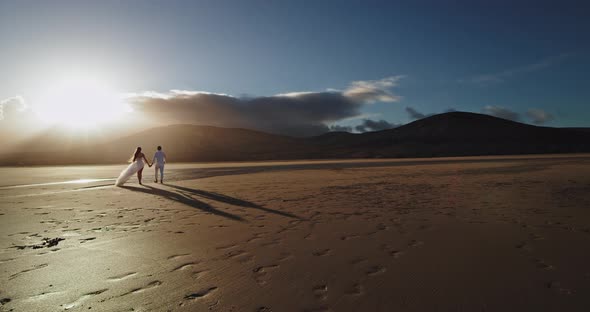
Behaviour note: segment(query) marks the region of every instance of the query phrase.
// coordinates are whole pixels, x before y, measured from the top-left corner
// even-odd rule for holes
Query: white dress
[[[131,177],[144,167],[143,157],[139,158],[138,156],[138,159],[130,164],[127,168],[123,170],[117,179],[115,183],[116,186],[121,186],[126,182],[128,181],[130,177]]]

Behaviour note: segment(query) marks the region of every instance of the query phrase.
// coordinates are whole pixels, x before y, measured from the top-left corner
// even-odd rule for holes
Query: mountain
[[[586,128],[562,128],[542,127],[525,124],[481,114],[462,112],[449,112],[424,118],[393,129],[359,134],[352,137],[341,136],[337,139],[321,136],[315,138],[316,143],[326,145],[331,152],[333,157],[345,156],[346,153],[355,153],[364,157],[429,157],[452,156],[485,155],[590,152],[590,131]]]
[[[480,114],[460,112],[450,112],[425,118],[393,129],[357,134],[342,132],[333,132],[310,138],[295,138],[244,129],[189,125],[176,125],[154,128],[110,141],[80,139],[68,140],[64,133],[49,132],[28,141],[28,145],[22,145],[18,152],[0,155],[0,165],[121,163],[128,159],[137,146],[142,146],[149,156],[157,145],[162,145],[173,162],[196,162],[341,158],[422,157],[556,153],[590,152],[590,130],[586,128],[558,128],[534,126]],[[60,148],[51,150],[50,146]]]

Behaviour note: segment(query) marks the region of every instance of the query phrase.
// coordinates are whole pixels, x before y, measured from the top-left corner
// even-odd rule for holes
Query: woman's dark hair
[[[132,162],[134,162],[138,156],[141,152],[141,147],[137,147],[135,151],[129,161]]]

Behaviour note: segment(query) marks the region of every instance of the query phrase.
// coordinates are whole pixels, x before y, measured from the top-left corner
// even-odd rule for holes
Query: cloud
[[[364,105],[378,101],[385,102],[394,102],[401,99],[390,90],[396,86],[402,76],[395,76],[379,80],[367,81],[356,81],[343,91],[336,90],[317,92],[293,92],[268,96],[241,98],[225,94],[221,94],[198,91],[180,90],[172,90],[166,93],[148,92],[127,95],[127,101],[135,112],[147,117],[156,122],[167,124],[184,123],[254,129],[268,132],[298,136],[306,136],[317,135],[331,130],[326,124],[357,116],[361,114],[360,110]]]
[[[365,119],[362,124],[355,126],[355,130],[359,132],[376,131],[385,130],[395,128],[399,126],[398,124],[393,124],[387,121],[383,120],[377,120]]]
[[[38,123],[38,119],[22,96],[17,95],[0,101],[0,125],[3,129],[3,131],[10,130],[32,130]]]
[[[543,110],[539,109],[529,109],[525,114],[531,121],[533,123],[537,125],[541,125],[553,120],[554,116],[551,114]]]
[[[430,113],[426,114],[422,113],[411,107],[406,107],[405,110],[408,114],[409,119],[413,120],[417,120],[429,117],[438,114],[436,113]],[[458,111],[453,108],[449,108],[442,112],[445,113],[454,112]]]
[[[411,107],[406,107],[405,109],[408,114],[410,119],[415,120],[422,119],[433,115],[435,114],[424,114],[418,111]]]
[[[399,101],[401,97],[392,93],[390,89],[398,85],[398,81],[405,77],[401,75],[397,75],[379,80],[359,81],[352,82],[351,86],[342,94],[352,100],[360,102],[372,103],[377,101],[384,102],[394,102]]]
[[[349,126],[333,125],[329,127],[329,130],[332,132],[352,132],[352,127]]]
[[[476,75],[471,77],[459,80],[459,82],[466,82],[478,84],[500,83],[506,81],[506,80],[515,76],[532,72],[540,70],[557,64],[563,61],[572,55],[569,53],[564,53],[559,55],[546,58],[538,62],[525,65],[504,70],[499,72]]]
[[[0,142],[10,145],[39,130],[39,120],[33,112],[30,107],[22,96],[14,96],[0,101]]]
[[[23,97],[21,96],[13,96],[15,97],[8,98],[0,101],[0,120],[13,121],[18,119],[28,112],[28,108]]]
[[[495,106],[487,105],[489,106],[485,106],[482,110],[483,113],[486,114],[500,118],[501,118],[514,121],[520,121],[520,115],[517,113],[509,109],[499,106]]]

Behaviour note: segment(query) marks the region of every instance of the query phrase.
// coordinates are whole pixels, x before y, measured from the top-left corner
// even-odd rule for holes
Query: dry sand
[[[145,170],[145,186],[139,186],[134,178],[123,189],[110,185],[123,166],[0,168],[0,311],[12,311],[334,311],[588,311],[590,304],[590,156],[586,155],[534,157],[489,157],[421,160],[199,164],[169,165],[167,185],[154,184],[152,168]],[[106,179],[80,183],[53,183],[79,179]]]

